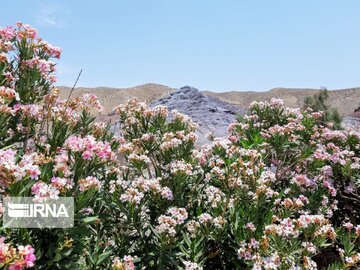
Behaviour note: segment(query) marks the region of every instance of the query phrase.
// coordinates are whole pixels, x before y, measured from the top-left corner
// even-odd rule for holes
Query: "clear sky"
[[[18,21],[31,24],[39,30],[41,36],[54,45],[62,47],[63,53],[58,66],[58,85],[72,85],[80,69],[84,69],[78,85],[92,87],[98,86],[127,87],[151,82],[176,87],[190,85],[203,90],[225,91],[234,90],[249,90],[262,91],[277,87],[316,87],[325,86],[331,89],[360,86],[360,0],[354,0],[262,0],[123,0],[60,0],[56,1],[44,0],[15,0],[1,2],[0,26],[12,25]]]

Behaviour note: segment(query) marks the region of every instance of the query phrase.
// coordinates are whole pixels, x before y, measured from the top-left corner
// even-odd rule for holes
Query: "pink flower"
[[[352,181],[350,184],[345,187],[345,192],[348,193],[354,193],[356,191],[356,187],[354,183],[353,185]]]
[[[255,225],[251,222],[250,222],[246,224],[245,227],[247,229],[253,232],[257,230],[256,229]]]
[[[47,184],[41,181],[38,181],[32,186],[31,191],[32,193],[35,197],[36,201],[41,201],[47,198],[56,199],[57,199],[59,194],[59,190],[54,186],[50,186]]]
[[[342,225],[342,226],[349,230],[349,231],[354,228],[354,225],[352,223],[348,222],[347,222]]]
[[[11,266],[10,264],[9,270],[22,270],[24,269],[24,265],[22,261],[15,261]]]
[[[30,253],[26,255],[25,258],[26,266],[29,267],[33,267],[35,264],[34,263],[36,259],[36,256],[32,253]]]
[[[90,160],[92,156],[92,153],[89,151],[85,151],[84,153],[83,151],[82,158],[85,160]]]
[[[0,28],[0,33],[1,39],[7,40],[11,40],[15,35],[15,31],[12,26],[8,26],[5,28]]]
[[[44,42],[43,40],[42,44],[43,44],[45,49],[50,55],[50,56],[55,58],[60,59],[60,54],[61,56],[62,49],[58,47],[56,47],[52,45],[47,42]]]
[[[123,260],[124,260],[126,266],[126,270],[134,270],[135,268],[133,261],[133,257],[129,255],[125,255],[127,256],[124,256]]]
[[[27,171],[31,179],[33,179],[37,180],[41,173],[41,172],[38,166],[34,165],[28,165],[27,167]]]
[[[52,186],[60,190],[66,189],[70,189],[72,188],[74,184],[72,179],[63,178],[57,177],[53,177],[51,180],[51,182]]]
[[[228,140],[230,140],[232,142],[236,142],[238,138],[236,136],[232,135],[230,136],[228,136]]]
[[[173,200],[173,194],[170,188],[166,187],[163,187],[161,191],[161,194],[162,198],[169,200]]]
[[[355,232],[357,237],[360,237],[360,225],[357,225],[355,228]]]
[[[88,177],[84,179],[79,180],[79,183],[78,181],[80,191],[85,191],[92,188],[98,189],[101,188],[101,183],[97,178],[89,176],[90,177]]]
[[[28,24],[24,24],[23,26],[20,22],[20,24],[16,24],[20,27],[22,26],[23,29],[20,29],[24,31],[19,31],[18,36],[20,37],[18,38],[28,37],[34,39],[38,36],[37,29],[36,29],[32,27]]]

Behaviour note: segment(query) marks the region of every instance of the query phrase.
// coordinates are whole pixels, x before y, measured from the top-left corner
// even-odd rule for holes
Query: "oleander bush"
[[[332,130],[323,124],[323,112],[286,108],[281,100],[273,99],[268,102],[254,102],[245,116],[230,126],[228,136],[224,138],[215,138],[208,144],[200,147],[196,143],[196,124],[188,117],[176,111],[169,112],[165,106],[152,107],[133,99],[115,109],[120,121],[120,136],[115,136],[106,125],[95,122],[95,113],[102,108],[94,94],[61,101],[54,85],[56,63],[51,61],[60,57],[61,50],[38,38],[37,31],[30,26],[19,23],[15,28],[0,28],[0,183],[2,196],[32,197],[39,202],[62,197],[75,197],[75,223],[73,228],[54,229],[0,228],[0,269],[110,269],[119,270],[142,269],[280,269],[356,269],[360,262],[359,190],[360,184],[360,134],[350,130]]]

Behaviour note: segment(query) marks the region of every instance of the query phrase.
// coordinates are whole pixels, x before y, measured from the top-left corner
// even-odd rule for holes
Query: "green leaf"
[[[97,220],[98,218],[98,216],[93,216],[91,217],[87,217],[81,220],[85,223],[89,223]]]
[[[98,258],[97,265],[98,265],[100,264],[110,256],[111,252],[111,250],[108,251],[103,253],[99,255],[99,260]]]

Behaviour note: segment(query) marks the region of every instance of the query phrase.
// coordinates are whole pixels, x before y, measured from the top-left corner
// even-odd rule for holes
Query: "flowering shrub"
[[[196,145],[196,124],[188,117],[176,111],[169,112],[165,106],[152,107],[133,99],[115,109],[121,125],[120,137],[114,136],[107,126],[95,122],[94,113],[102,108],[94,95],[90,94],[75,99],[59,100],[57,90],[53,88],[55,65],[50,59],[60,57],[61,50],[37,38],[36,30],[27,25],[20,24],[0,30],[0,183],[2,196],[32,196],[37,202],[71,195],[75,201],[75,227],[64,229],[1,229],[0,252],[0,268],[9,269],[168,269],[280,269],[355,269],[360,263],[359,189],[360,149],[360,134],[353,131],[333,130],[323,125],[320,112],[286,108],[280,100],[253,103],[247,115],[229,127],[229,135],[224,138],[216,138],[210,143],[201,147]]]
[[[55,64],[51,59],[60,57],[61,49],[53,46],[37,37],[37,31],[28,25],[18,23],[16,28],[8,27],[0,30],[0,162],[0,183],[2,196],[33,196],[36,201],[42,201],[48,198],[56,199],[62,196],[71,196],[75,198],[75,225],[73,229],[2,229],[1,234],[14,243],[19,245],[17,250],[2,242],[1,266],[11,269],[33,268],[35,261],[37,269],[74,269],[74,265],[83,265],[83,269],[89,269],[84,260],[79,262],[79,258],[88,258],[84,254],[86,245],[94,245],[91,238],[93,227],[102,205],[97,196],[102,190],[102,183],[105,178],[106,170],[116,163],[116,150],[118,143],[106,126],[94,122],[93,111],[102,109],[95,95],[90,94],[74,99],[60,100],[57,91],[52,85],[55,80]],[[100,266],[102,257],[92,263]]]

